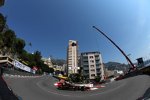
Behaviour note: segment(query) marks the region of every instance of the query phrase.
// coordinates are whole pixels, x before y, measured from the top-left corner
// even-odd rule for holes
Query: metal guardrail
[[[20,70],[18,72],[18,69],[13,69],[7,68],[3,68],[3,73],[12,75],[16,75],[29,76],[33,76],[35,74],[30,73]]]

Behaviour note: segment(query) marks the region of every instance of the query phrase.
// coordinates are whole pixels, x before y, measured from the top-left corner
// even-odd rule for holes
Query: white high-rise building
[[[79,70],[78,65],[78,45],[77,41],[73,40],[69,40],[69,45],[67,51],[67,74],[69,75],[74,73],[78,73],[78,68]]]

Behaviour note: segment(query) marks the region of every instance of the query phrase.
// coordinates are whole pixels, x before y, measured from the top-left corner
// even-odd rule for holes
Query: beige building
[[[114,70],[108,70],[106,67],[105,69],[105,74],[107,78],[113,76],[114,76]]]
[[[69,43],[67,51],[67,74],[69,75],[74,73],[78,73],[78,68],[79,70],[78,63],[78,45],[77,41],[73,40],[69,40]]]
[[[104,81],[104,68],[101,55],[100,52],[83,52],[85,53],[81,53],[81,65],[83,72],[83,76],[84,76],[89,79],[95,79],[96,76],[100,76],[102,81],[103,79]]]
[[[43,63],[49,66],[49,68],[53,68],[53,66],[50,56],[47,60],[47,58],[43,58],[41,59],[45,62]]]

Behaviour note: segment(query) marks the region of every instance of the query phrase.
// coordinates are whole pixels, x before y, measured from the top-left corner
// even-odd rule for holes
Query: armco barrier
[[[20,70],[18,72],[18,69],[13,69],[7,68],[3,68],[3,71],[5,74],[16,75],[29,76],[34,75],[34,74]]]

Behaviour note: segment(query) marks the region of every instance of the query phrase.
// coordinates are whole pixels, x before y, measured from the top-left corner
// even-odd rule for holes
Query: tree
[[[54,69],[53,68],[49,68],[47,64],[46,66],[43,61],[40,59],[42,58],[41,53],[40,51],[35,51],[34,54],[29,53],[25,50],[24,49],[24,48],[26,44],[24,40],[20,38],[17,38],[14,31],[8,28],[7,29],[6,21],[6,17],[4,17],[0,12],[0,54],[4,55],[8,55],[14,57],[15,54],[16,56],[20,62],[24,62],[28,64],[31,68],[34,66],[36,66],[40,68],[39,73],[45,72],[52,73],[54,72]],[[32,46],[31,42],[30,44],[29,42],[29,46]],[[61,63],[61,61],[58,61],[58,63]],[[4,0],[2,0],[3,2],[4,4]],[[1,4],[1,0],[0,2]]]
[[[0,0],[0,7],[4,5],[5,1],[6,0]]]
[[[14,45],[15,49],[14,47],[16,53],[19,55],[21,55],[21,53],[22,53],[25,46],[25,41],[23,39],[17,38],[15,40],[15,45],[14,43],[15,47]]]
[[[45,64],[43,63],[45,62],[42,62],[40,68],[41,66],[42,71],[45,72],[49,73],[53,73],[53,70],[52,69],[50,70],[49,66]]]
[[[3,37],[2,35],[3,48],[1,48],[2,53],[3,55],[8,54],[9,55],[13,53],[14,53],[14,46],[16,37],[15,32],[9,29],[10,30],[5,31],[7,32],[2,33]]]
[[[49,73],[53,73],[54,71],[54,69],[53,68],[49,68]]]
[[[0,32],[0,52],[3,47],[4,45],[3,38],[2,40],[3,36]]]
[[[17,38],[14,31],[8,28],[6,22],[6,17],[4,17],[0,12],[0,54],[5,55],[6,55],[14,57],[14,55],[16,55],[19,61],[27,63],[31,68],[34,66],[38,66],[40,70],[39,69],[38,73],[42,73],[42,71],[44,72],[53,73],[54,71],[54,69],[53,68],[49,68],[47,64],[46,66],[43,61],[40,59],[42,58],[41,53],[40,51],[35,51],[34,54],[29,53],[25,50],[24,49],[25,45],[26,45],[24,40],[20,38]],[[0,0],[0,7],[4,5],[5,1],[6,0]],[[29,46],[32,46],[31,42],[30,44],[29,42]],[[62,62],[60,61],[59,61],[60,63]]]
[[[100,76],[95,76],[95,82],[100,82],[101,78]]]
[[[5,26],[6,22],[6,18],[0,13],[0,34],[2,32]]]
[[[4,44],[2,31],[3,31],[6,21],[3,15],[0,13],[0,55],[2,52],[3,47],[4,49]]]
[[[35,51],[34,54],[34,60],[38,63],[40,63],[42,56],[41,57],[41,52],[39,51]]]
[[[70,74],[69,77],[70,81],[75,82],[75,83],[82,82],[83,79],[81,75],[76,73],[77,74]]]

